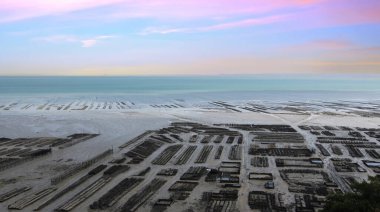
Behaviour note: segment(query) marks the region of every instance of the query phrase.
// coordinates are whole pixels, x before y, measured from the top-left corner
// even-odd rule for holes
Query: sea
[[[24,99],[49,98],[56,99],[63,98],[100,99],[104,100],[118,98],[134,100],[153,101],[176,99],[177,100],[253,100],[278,101],[336,100],[355,100],[376,101],[380,100],[380,75],[363,75],[358,74],[354,75],[233,75],[211,76],[127,76],[65,77],[33,77],[29,76],[7,77],[0,77],[0,101],[15,98]]]

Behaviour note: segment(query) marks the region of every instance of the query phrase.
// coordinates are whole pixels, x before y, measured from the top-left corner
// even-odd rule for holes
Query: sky
[[[71,76],[94,75],[100,76],[123,75],[213,75],[236,74],[300,74],[339,73],[360,74],[365,73],[380,74],[380,0],[200,0],[16,0],[0,0],[0,75],[11,76],[26,75],[30,76],[55,75]]]

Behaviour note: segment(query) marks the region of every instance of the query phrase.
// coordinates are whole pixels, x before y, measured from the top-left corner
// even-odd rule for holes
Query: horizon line
[[[380,73],[355,73],[349,72],[351,73],[296,73],[292,72],[292,73],[262,73],[240,74],[140,74],[142,75],[134,74],[130,75],[126,74],[118,74],[112,75],[114,74],[106,75],[26,75],[1,75],[0,73],[0,77],[207,77],[230,76],[275,76],[273,75],[282,76],[308,76],[327,75],[331,76],[332,75],[343,76],[341,75],[347,76],[351,76],[349,75],[356,76],[360,75],[363,76],[380,76]]]

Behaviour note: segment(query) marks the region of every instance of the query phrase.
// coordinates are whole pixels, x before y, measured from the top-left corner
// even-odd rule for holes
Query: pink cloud
[[[61,14],[75,11],[113,4],[118,3],[123,1],[121,0],[53,0],[55,1],[47,0],[35,0],[31,1],[25,0],[2,0],[0,3],[0,22],[10,22],[22,20],[30,18],[53,15],[61,15]]]
[[[293,46],[292,48],[296,50],[333,50],[346,49],[358,47],[359,46],[349,40],[341,39],[319,39],[321,40],[316,40],[307,42],[299,45]]]
[[[327,58],[357,58],[364,54],[358,52],[368,47],[355,43],[349,40],[341,38],[332,38],[326,39],[313,40],[294,45],[289,46],[284,48],[279,51],[285,54],[289,54],[300,57],[304,57]],[[369,55],[373,55],[372,53]]]
[[[203,18],[223,19],[223,18],[236,15],[248,15],[259,14],[281,9],[304,7],[321,2],[323,0],[311,0],[307,1],[297,0],[275,0],[267,1],[264,3],[260,0],[237,0],[233,1],[227,0],[209,0],[207,1],[201,0],[183,1],[167,0],[149,1],[143,0],[141,1],[132,1],[128,4],[121,4],[120,10],[114,12],[112,16],[116,18],[141,17],[149,17],[161,19],[174,18],[186,19]]]
[[[344,8],[333,11],[330,11],[329,16],[329,17],[334,22],[338,24],[351,24],[372,23],[380,23],[380,6],[379,4],[376,8],[370,5],[366,6],[360,6],[357,8],[347,9],[349,8],[343,9]]]
[[[211,0],[207,1],[199,0],[186,1],[166,0],[95,0],[35,0],[31,1],[23,0],[2,0],[0,3],[0,22],[8,22],[43,16],[60,15],[67,13],[99,7],[106,6],[115,5],[115,8],[109,14],[98,14],[105,18],[129,18],[133,17],[167,18],[212,18],[243,14],[251,14],[267,12],[285,8],[302,7],[315,4],[323,0],[276,0],[268,1],[264,3],[260,0],[237,0],[233,1],[227,0]]]
[[[210,27],[219,28],[229,28],[228,24],[232,24],[231,28],[238,24],[248,26],[252,25],[249,21],[256,21],[256,19],[249,20],[245,23],[222,23],[228,20],[244,17],[261,17],[278,15],[290,11],[294,14],[293,19],[289,21],[295,29],[313,28],[355,24],[372,23],[380,23],[380,1],[372,0],[365,0],[361,1],[355,0],[272,0],[263,2],[262,0],[210,0],[206,1],[202,0],[184,0],[180,1],[176,0],[53,0],[0,0],[0,23],[18,21],[37,17],[52,16],[68,16],[69,12],[74,18],[80,18],[80,14],[72,13],[79,11],[87,10],[85,18],[92,18],[98,20],[116,20],[134,18],[149,18],[159,20],[167,20],[171,21],[182,20],[205,19],[223,22]],[[101,13],[91,9],[102,7],[107,7],[107,13]],[[171,33],[170,29],[165,33]],[[159,29],[164,32],[165,29]]]
[[[311,28],[326,27],[347,25],[380,23],[380,1],[374,0],[364,0],[360,1],[354,0],[333,0],[329,2],[325,2],[314,7],[308,10],[299,12],[297,15],[299,17],[299,24],[307,28]]]

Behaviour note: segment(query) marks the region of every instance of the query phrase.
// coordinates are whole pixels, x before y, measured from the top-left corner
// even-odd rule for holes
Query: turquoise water
[[[204,95],[208,93],[215,95],[235,95],[239,93],[244,94],[269,94],[278,93],[283,95],[287,93],[292,94],[306,95],[319,93],[325,95],[334,94],[342,97],[355,95],[359,97],[364,97],[368,94],[368,98],[380,97],[380,77],[375,75],[373,76],[362,76],[358,75],[352,76],[326,75],[322,76],[218,76],[196,77],[86,77],[0,77],[0,96],[23,96],[83,95],[95,96],[100,95],[114,96],[126,95],[137,95],[144,96],[154,95],[158,96],[173,95],[196,94]]]

